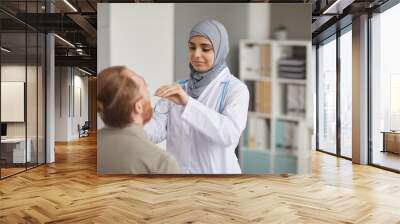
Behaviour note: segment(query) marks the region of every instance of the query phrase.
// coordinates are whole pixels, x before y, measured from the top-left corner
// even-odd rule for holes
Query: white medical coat
[[[186,106],[177,105],[171,102],[168,114],[155,114],[150,122],[145,125],[145,130],[148,137],[151,141],[157,144],[165,140],[167,141],[166,150],[175,157],[183,173],[198,174],[240,174],[241,170],[235,153],[235,149],[239,142],[240,137],[246,125],[249,100],[249,92],[247,86],[231,74],[228,68],[225,68],[204,90],[197,100],[190,97]],[[230,81],[225,99],[224,109],[222,113],[218,113],[223,87],[223,82]]]

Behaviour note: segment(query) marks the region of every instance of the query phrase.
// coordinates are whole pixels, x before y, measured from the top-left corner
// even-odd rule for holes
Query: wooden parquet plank
[[[316,152],[313,157],[313,173],[309,175],[288,177],[268,175],[234,177],[230,176],[188,176],[184,177],[174,176],[104,176],[96,174],[96,145],[95,136],[68,143],[57,144],[56,163],[43,166],[4,180],[0,181],[0,223],[155,223],[308,223],[400,223],[400,175],[372,167],[353,164],[349,161]]]

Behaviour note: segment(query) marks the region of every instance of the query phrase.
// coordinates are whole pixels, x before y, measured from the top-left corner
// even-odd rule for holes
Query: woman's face
[[[214,52],[212,44],[208,38],[203,36],[193,36],[189,41],[188,45],[189,49],[190,62],[194,69],[198,72],[206,72],[211,69],[214,63]]]

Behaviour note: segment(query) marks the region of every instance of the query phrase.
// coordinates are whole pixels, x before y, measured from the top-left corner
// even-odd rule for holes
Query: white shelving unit
[[[311,69],[311,41],[289,41],[267,40],[241,40],[239,57],[240,79],[248,85],[250,92],[250,104],[247,127],[240,141],[239,150],[240,162],[244,173],[296,173],[303,174],[311,172],[310,167],[311,135],[313,131],[313,96],[312,92],[313,80]],[[282,147],[282,138],[291,139],[287,137],[293,136],[291,148],[286,146]],[[295,105],[302,110],[289,109],[289,100],[292,105]],[[297,76],[303,73],[303,77]]]
[[[266,113],[252,112],[248,112],[248,117],[255,118],[271,119],[271,115]]]

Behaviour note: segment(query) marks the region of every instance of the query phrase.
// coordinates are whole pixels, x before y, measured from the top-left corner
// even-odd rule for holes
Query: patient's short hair
[[[131,112],[134,104],[141,98],[140,87],[129,75],[128,70],[125,66],[114,66],[105,69],[98,74],[97,87],[97,109],[102,119],[107,126],[123,128],[132,122]]]

